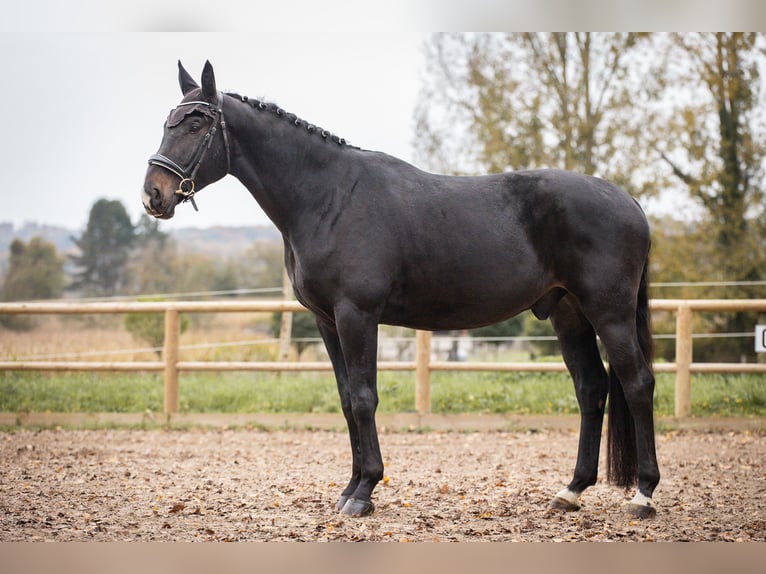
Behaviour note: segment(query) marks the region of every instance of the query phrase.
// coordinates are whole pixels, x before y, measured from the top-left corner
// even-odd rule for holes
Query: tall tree
[[[177,274],[179,266],[176,245],[166,232],[161,231],[158,220],[143,214],[135,228],[134,248],[130,254],[130,258],[125,270],[125,276],[129,283],[129,290],[131,294],[155,294],[176,291]]]
[[[10,246],[9,268],[4,280],[0,294],[3,301],[15,301],[57,298],[61,296],[65,280],[64,259],[58,252],[55,246],[40,237],[34,237],[27,244],[16,238]],[[6,327],[19,330],[31,328],[34,323],[26,316],[0,315],[0,321]]]
[[[764,35],[743,33],[673,34],[670,41],[675,56],[687,64],[670,70],[668,79],[676,90],[683,89],[686,97],[675,108],[668,132],[673,135],[661,149],[663,158],[694,201],[705,210],[702,226],[711,240],[709,256],[692,263],[704,269],[708,279],[731,281],[751,281],[766,278],[766,227],[764,223],[764,165],[766,161],[766,123],[759,68],[764,65]],[[737,313],[719,319],[715,325],[719,331],[739,333],[751,331],[756,318],[752,314]],[[720,359],[736,359],[753,352],[751,341],[727,339],[718,344]],[[750,297],[759,294],[746,286],[719,292],[711,290],[707,296]]]
[[[415,146],[420,160],[430,168],[448,172],[500,171],[544,167],[558,167],[606,177],[638,193],[646,191],[652,180],[651,173],[637,179],[635,166],[643,164],[645,146],[637,146],[653,113],[647,102],[653,99],[659,86],[651,80],[651,62],[642,57],[641,46],[651,40],[643,34],[552,33],[509,34],[442,34],[433,36],[426,48],[427,77],[416,113],[417,131]]]
[[[118,292],[125,284],[125,269],[135,237],[135,231],[123,204],[118,200],[98,199],[91,209],[86,228],[79,238],[73,238],[80,251],[79,255],[69,256],[77,267],[71,289],[81,289],[88,294],[110,296]]]
[[[58,252],[55,245],[39,237],[34,237],[26,244],[19,239],[15,239],[10,246],[9,268],[2,287],[2,301],[14,301],[57,298],[61,296],[65,280],[64,267],[64,259]]]
[[[670,78],[675,82],[679,82],[687,88],[690,101],[676,107],[671,133],[677,137],[668,139],[674,146],[666,145],[661,154],[695,201],[704,208],[717,249],[712,271],[719,279],[736,280],[756,279],[764,273],[762,242],[765,238],[759,235],[759,222],[764,212],[764,161],[766,157],[766,132],[760,90],[759,66],[763,64],[763,46],[757,47],[758,35],[742,33],[708,33],[704,34],[678,34],[673,36],[673,45],[690,64]]]

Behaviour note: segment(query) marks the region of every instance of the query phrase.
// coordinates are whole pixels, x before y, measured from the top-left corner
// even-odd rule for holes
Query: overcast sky
[[[140,191],[148,158],[159,146],[164,118],[180,99],[176,62],[180,59],[197,79],[207,58],[213,63],[219,88],[254,97],[266,98],[361,147],[384,151],[408,161],[412,160],[413,116],[422,70],[422,47],[429,30],[512,30],[593,29],[598,30],[753,29],[763,22],[763,0],[675,1],[649,0],[639,3],[619,0],[388,0],[377,2],[358,0],[217,0],[212,4],[203,0],[66,0],[39,0],[4,4],[0,30],[0,127],[0,221],[20,225],[27,221],[83,228],[93,202],[102,197],[122,200],[135,221],[141,212]],[[165,226],[251,225],[268,222],[254,200],[237,181],[229,177],[198,194],[199,214],[185,204]]]
[[[416,32],[382,33],[311,33],[208,34],[96,33],[3,34],[0,38],[0,63],[5,78],[13,78],[13,88],[0,90],[3,136],[0,140],[0,221],[33,221],[79,228],[87,221],[89,208],[100,197],[122,200],[135,220],[142,211],[140,194],[147,158],[159,148],[164,119],[181,97],[177,79],[178,58],[197,80],[206,58],[214,65],[219,88],[255,97],[264,97],[362,147],[385,151],[406,160],[411,160],[413,110],[417,94],[424,35]],[[199,214],[184,205],[169,226],[249,225],[268,221],[244,187],[231,176],[198,194]]]

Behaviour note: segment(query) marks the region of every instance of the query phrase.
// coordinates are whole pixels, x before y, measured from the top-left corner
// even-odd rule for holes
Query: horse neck
[[[267,215],[285,236],[297,229],[305,229],[311,226],[322,210],[318,207],[332,201],[332,192],[336,189],[333,166],[337,165],[336,158],[346,150],[336,142],[322,136],[320,127],[310,133],[304,121],[300,126],[283,114],[278,116],[273,110],[266,109],[233,99],[226,116],[233,143],[231,173],[240,180],[253,196]]]

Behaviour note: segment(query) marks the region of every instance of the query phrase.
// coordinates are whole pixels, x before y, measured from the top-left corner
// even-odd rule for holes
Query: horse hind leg
[[[558,303],[552,313],[551,319],[559,340],[562,354],[573,380],[581,416],[579,441],[577,459],[573,478],[567,487],[558,493],[550,503],[550,507],[557,510],[575,511],[580,509],[580,496],[586,488],[596,483],[597,479],[600,444],[606,399],[608,390],[608,377],[597,347],[595,331],[580,309],[576,300],[571,296],[567,296]]]
[[[609,419],[610,481],[619,486],[628,487],[638,482],[637,491],[628,508],[629,514],[639,518],[649,518],[657,514],[652,502],[652,496],[660,478],[656,455],[653,414],[653,399],[655,382],[647,350],[642,348],[636,330],[648,328],[640,322],[640,314],[617,321],[613,320],[597,328],[610,363],[610,396]]]

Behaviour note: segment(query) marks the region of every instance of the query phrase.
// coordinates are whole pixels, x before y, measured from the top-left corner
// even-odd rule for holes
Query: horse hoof
[[[549,509],[568,512],[572,512],[580,510],[579,498],[579,494],[572,491],[568,488],[566,488],[556,494],[549,504]]]
[[[557,496],[552,499],[549,505],[549,509],[567,512],[574,512],[580,510],[580,505],[561,497]]]
[[[631,517],[639,519],[650,519],[656,517],[656,509],[652,506],[648,505],[630,504],[628,507],[628,513]]]
[[[368,516],[372,514],[375,508],[373,503],[370,501],[365,501],[349,497],[340,512],[343,514],[354,518]]]
[[[341,495],[336,505],[336,510],[340,512],[341,511],[342,511],[345,505],[349,499],[349,496],[345,495]]]

